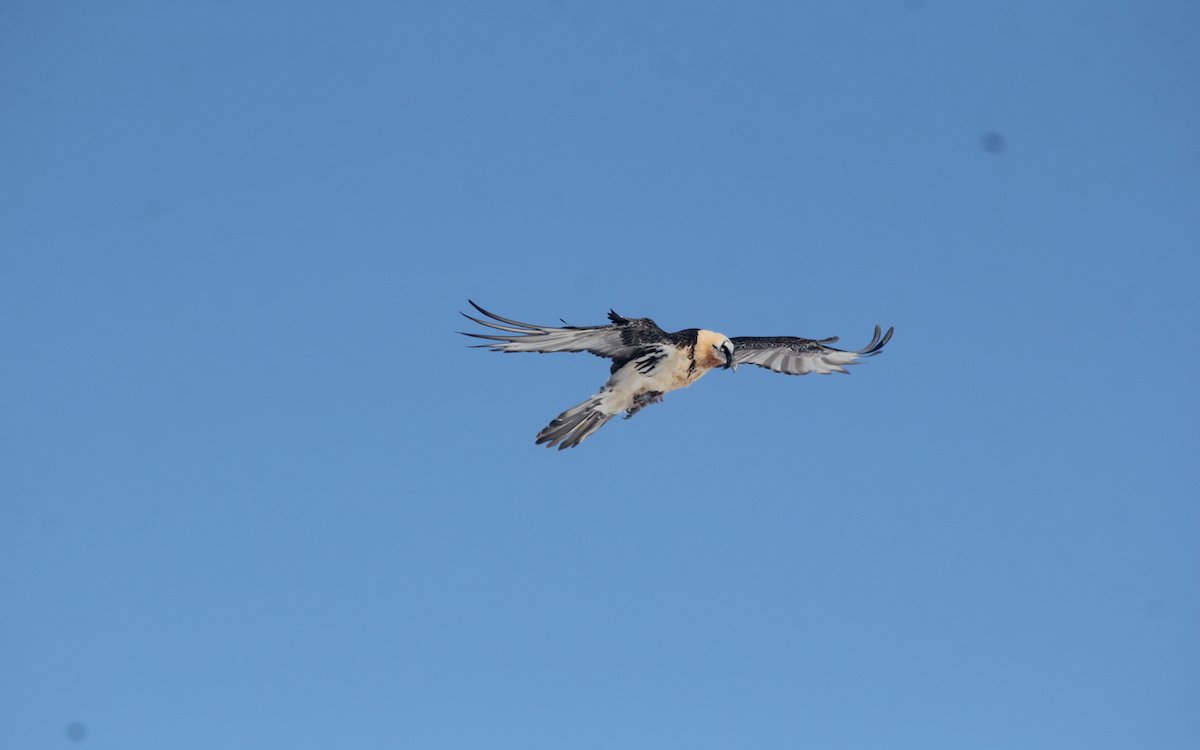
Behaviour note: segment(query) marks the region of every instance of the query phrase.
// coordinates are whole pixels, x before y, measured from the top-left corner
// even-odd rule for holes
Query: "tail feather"
[[[560,414],[539,432],[536,441],[537,445],[546,444],[548,448],[557,445],[559,450],[576,446],[610,420],[616,413],[607,411],[604,407],[603,391]]]

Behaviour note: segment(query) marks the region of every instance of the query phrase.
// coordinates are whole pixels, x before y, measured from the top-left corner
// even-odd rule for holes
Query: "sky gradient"
[[[1200,399],[1197,395],[1200,249],[1200,6],[1185,2],[507,3],[14,2],[0,6],[0,706],[0,748],[428,747],[433,748],[1192,748],[1200,746]],[[715,374],[562,453],[533,446],[536,431],[605,381],[606,363],[586,355],[502,355],[465,347],[467,297],[503,315],[536,322],[602,323],[607,310],[736,335],[840,336],[850,349],[866,343],[876,322],[897,327],[887,350],[847,376],[790,378],[749,367]]]

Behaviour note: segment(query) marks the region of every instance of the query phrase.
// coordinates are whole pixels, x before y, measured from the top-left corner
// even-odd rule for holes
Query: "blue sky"
[[[13,748],[416,747],[457,748],[1191,748],[1200,743],[1200,490],[1196,338],[1200,235],[1200,9],[1186,2],[846,3],[183,3],[38,1],[0,7],[0,495],[0,706],[0,746]],[[787,378],[754,368],[716,374],[563,453],[534,447],[537,429],[604,382],[606,365],[590,356],[502,356],[462,346],[466,297],[516,319],[594,323],[611,307],[674,329],[701,325],[732,335],[835,335],[858,347],[878,321],[898,330],[886,353],[846,376]]]

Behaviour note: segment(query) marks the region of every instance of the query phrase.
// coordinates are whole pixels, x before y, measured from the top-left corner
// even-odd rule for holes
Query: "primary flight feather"
[[[735,370],[738,364],[751,364],[789,375],[847,373],[845,366],[879,353],[892,337],[893,327],[884,332],[877,324],[870,344],[856,351],[846,351],[827,346],[839,340],[835,337],[818,340],[795,337],[727,337],[711,330],[690,328],[668,334],[649,318],[626,318],[610,310],[610,325],[583,327],[566,325],[554,327],[529,324],[499,316],[467,300],[485,319],[462,313],[467,319],[500,333],[463,333],[490,342],[479,346],[502,352],[586,352],[612,360],[609,380],[595,395],[555,417],[538,435],[535,443],[563,449],[576,446],[620,412],[626,412],[626,419],[648,405],[662,400],[664,393],[690,385],[714,367]]]

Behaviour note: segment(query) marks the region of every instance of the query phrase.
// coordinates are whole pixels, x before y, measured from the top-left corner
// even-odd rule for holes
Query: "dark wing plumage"
[[[845,365],[856,364],[859,359],[878,354],[893,336],[894,328],[889,328],[886,333],[882,333],[881,327],[876,325],[873,338],[868,345],[858,351],[846,351],[827,346],[838,341],[838,337],[816,340],[794,337],[735,337],[731,339],[735,347],[733,358],[735,364],[751,364],[790,375],[801,375],[811,373],[828,374],[834,372],[846,373]]]
[[[471,333],[462,334],[491,342],[479,346],[502,352],[584,352],[621,361],[630,359],[645,347],[668,339],[668,335],[649,318],[627,319],[612,311],[609,312],[610,325],[586,327],[569,326],[553,327],[528,324],[503,317],[487,311],[472,301],[468,300],[478,312],[490,319],[486,320],[462,313],[467,318],[478,324],[504,333],[500,335]]]

